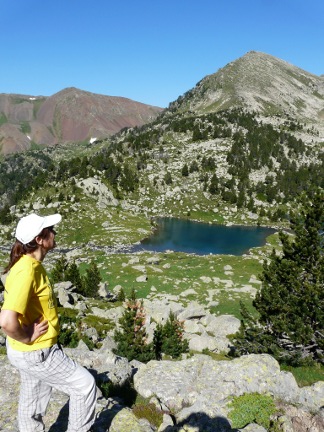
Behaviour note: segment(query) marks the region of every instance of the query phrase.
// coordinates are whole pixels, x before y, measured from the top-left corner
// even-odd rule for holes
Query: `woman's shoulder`
[[[9,273],[8,277],[12,277],[17,275],[23,273],[27,275],[29,274],[32,275],[37,269],[41,264],[40,262],[29,256],[25,255],[23,255],[14,265],[11,269]]]

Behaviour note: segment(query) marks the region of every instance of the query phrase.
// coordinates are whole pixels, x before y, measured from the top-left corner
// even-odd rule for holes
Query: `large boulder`
[[[324,382],[318,383],[314,388],[300,389],[291,373],[281,371],[278,362],[269,355],[249,355],[230,361],[216,361],[207,356],[199,354],[188,359],[177,362],[167,361],[160,362],[152,361],[140,368],[134,377],[135,388],[143,397],[157,399],[160,405],[165,408],[177,413],[176,416],[182,416],[181,411],[185,405],[187,416],[189,412],[201,412],[213,417],[227,414],[227,402],[230,397],[255,392],[270,394],[291,404],[300,404],[309,410],[318,411],[323,404],[324,390]],[[307,403],[305,403],[305,394],[308,394]],[[317,397],[313,397],[316,392]]]

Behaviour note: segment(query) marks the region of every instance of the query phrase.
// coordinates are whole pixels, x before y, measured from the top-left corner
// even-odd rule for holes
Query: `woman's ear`
[[[35,238],[36,244],[41,246],[43,243],[43,238],[39,236],[36,236]]]

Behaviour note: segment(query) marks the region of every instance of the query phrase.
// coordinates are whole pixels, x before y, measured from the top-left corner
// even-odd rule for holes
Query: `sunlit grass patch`
[[[287,371],[291,372],[294,376],[299,386],[303,387],[304,386],[309,386],[319,381],[324,381],[324,365],[317,364],[310,366],[305,366],[295,367],[281,364],[281,369]]]
[[[210,311],[217,314],[232,314],[240,318],[239,305],[239,300],[243,299],[249,309],[252,308],[253,295],[261,286],[256,276],[261,272],[262,266],[258,260],[232,256],[222,255],[197,256],[180,253],[157,253],[144,252],[135,254],[112,254],[100,256],[100,271],[110,290],[119,285],[128,297],[132,289],[136,290],[138,298],[154,297],[160,294],[176,296],[183,303],[194,301],[207,305],[211,302],[215,302],[210,307]],[[194,289],[193,293],[184,296],[180,295],[189,289]],[[145,276],[143,283],[136,280],[139,276]]]

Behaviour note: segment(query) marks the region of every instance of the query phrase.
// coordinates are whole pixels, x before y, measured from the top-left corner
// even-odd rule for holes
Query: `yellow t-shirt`
[[[47,320],[49,324],[48,331],[33,342],[26,344],[8,337],[8,342],[13,349],[20,351],[30,351],[50,347],[57,342],[59,327],[56,300],[46,272],[41,262],[27,255],[23,255],[15,265],[11,269],[6,279],[5,284],[4,302],[2,308],[4,310],[11,310],[19,313],[19,323],[27,325],[33,323],[36,319]]]

